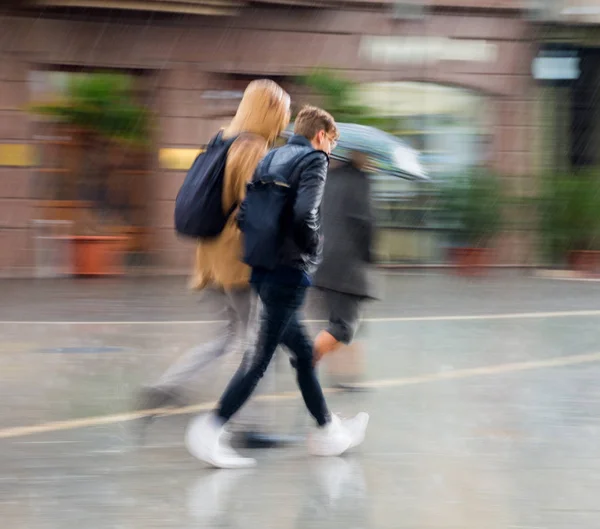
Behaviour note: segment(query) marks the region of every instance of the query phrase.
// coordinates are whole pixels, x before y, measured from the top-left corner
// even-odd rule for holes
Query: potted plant
[[[500,229],[501,215],[501,194],[498,180],[494,175],[484,174],[474,174],[453,179],[449,182],[440,185],[438,197],[438,204],[442,217],[443,224],[448,232],[450,241],[450,259],[457,267],[460,273],[470,275],[483,273],[485,267],[491,263],[493,254],[492,243],[494,237]]]
[[[63,100],[56,103],[33,106],[31,110],[36,114],[49,117],[57,126],[68,129],[78,152],[78,168],[74,184],[75,200],[87,205],[82,209],[75,222],[75,231],[72,237],[74,252],[74,274],[79,275],[113,275],[123,273],[123,261],[127,240],[114,232],[114,226],[119,223],[120,211],[111,198],[114,187],[111,183],[111,178],[128,157],[148,147],[149,139],[149,122],[147,109],[135,102],[131,89],[131,79],[125,75],[105,73],[76,74],[71,77]]]
[[[540,214],[542,238],[546,255],[554,265],[566,266],[578,272],[588,274],[597,274],[600,270],[600,182],[592,173],[580,172],[576,174],[558,175],[550,176],[544,179],[544,191],[542,196]]]

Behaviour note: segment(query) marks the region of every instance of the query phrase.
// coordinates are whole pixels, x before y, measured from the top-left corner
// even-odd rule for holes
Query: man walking
[[[362,351],[352,342],[361,323],[361,313],[365,302],[379,298],[373,259],[375,220],[371,203],[371,193],[369,177],[366,171],[367,154],[354,150],[350,151],[348,160],[338,162],[329,172],[324,195],[325,210],[323,217],[324,248],[322,262],[314,277],[313,284],[318,290],[318,301],[323,314],[329,322],[327,328],[321,331],[315,340],[315,361],[319,361],[322,357],[336,351],[344,345],[348,346],[337,355],[331,355],[331,360],[337,360],[334,375],[340,376],[340,370],[351,380],[338,380],[336,386],[353,390],[352,384],[362,375]]]
[[[317,423],[317,428],[309,436],[309,450],[315,456],[337,456],[363,442],[369,416],[364,412],[349,420],[343,421],[329,412],[313,363],[313,345],[300,321],[299,312],[320,257],[322,245],[320,222],[320,211],[330,155],[339,135],[334,119],[327,112],[315,107],[305,107],[297,116],[293,136],[286,145],[271,152],[259,163],[253,181],[261,181],[266,176],[276,174],[287,182],[292,192],[287,213],[281,218],[280,239],[276,265],[270,269],[253,267],[251,282],[263,305],[256,349],[249,366],[242,366],[235,375],[222,397],[218,408],[208,416],[192,419],[186,433],[186,444],[191,454],[212,466],[223,468],[236,468],[254,466],[255,460],[239,456],[228,444],[225,426],[247,401],[267,368],[278,345],[282,344],[292,353],[297,374],[297,380],[306,406]]]

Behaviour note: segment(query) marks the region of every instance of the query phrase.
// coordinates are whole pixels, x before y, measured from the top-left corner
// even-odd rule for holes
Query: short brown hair
[[[336,141],[339,136],[339,132],[334,119],[329,113],[322,109],[308,105],[303,107],[296,117],[294,128],[294,133],[305,137],[310,140],[314,138],[320,130],[324,130],[329,136],[333,134]]]

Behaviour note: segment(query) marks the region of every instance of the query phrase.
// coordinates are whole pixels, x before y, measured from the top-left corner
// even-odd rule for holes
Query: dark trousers
[[[307,288],[303,286],[292,286],[264,281],[254,285],[263,305],[255,355],[245,355],[251,359],[249,363],[243,362],[221,398],[218,415],[226,423],[245,403],[251,395],[267,368],[279,344],[284,345],[293,355],[297,376],[297,381],[305,403],[309,411],[321,427],[329,421],[329,414],[321,387],[318,381],[313,364],[313,345],[299,319],[299,312],[304,300]]]

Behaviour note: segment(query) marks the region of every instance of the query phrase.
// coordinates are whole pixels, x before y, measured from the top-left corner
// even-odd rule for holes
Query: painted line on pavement
[[[382,318],[366,318],[362,321],[371,323],[388,322],[418,322],[441,321],[463,321],[525,319],[535,319],[581,317],[600,317],[600,310],[577,310],[575,311],[533,312],[488,314],[458,315],[423,316],[406,316]],[[227,320],[169,320],[147,321],[35,321],[5,321],[0,321],[0,325],[64,325],[68,326],[115,325],[127,326],[144,325],[150,326],[161,325],[206,325],[227,323]],[[328,320],[312,319],[304,319],[303,323],[326,323]]]
[[[356,385],[372,389],[419,385],[439,381],[465,379],[470,378],[528,371],[549,368],[572,366],[600,362],[600,352],[585,354],[564,356],[541,360],[483,366],[417,376],[375,380]],[[14,438],[18,437],[120,423],[143,418],[153,414],[168,415],[182,415],[209,411],[215,408],[217,402],[213,401],[171,410],[149,410],[102,416],[98,416],[62,421],[45,423],[31,426],[15,427],[0,429],[0,439]],[[257,396],[255,400],[266,401],[279,401],[295,399],[301,397],[297,391]],[[337,389],[324,389],[328,394],[341,392]]]
[[[545,277],[544,276],[540,276],[535,279],[555,281],[564,281],[587,282],[600,282],[600,278],[588,277],[553,277],[549,276]]]

